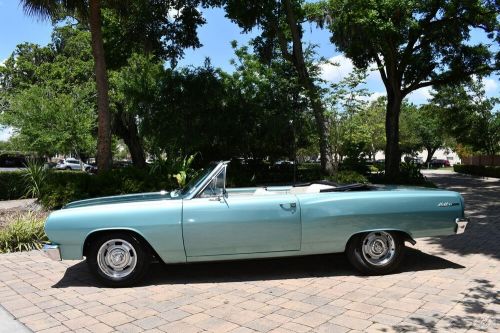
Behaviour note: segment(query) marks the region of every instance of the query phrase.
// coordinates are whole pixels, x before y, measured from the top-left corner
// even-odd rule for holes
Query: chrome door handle
[[[286,204],[283,204],[285,203],[280,204],[280,207],[284,209],[285,209],[289,208],[285,206],[289,205],[287,206],[290,206],[288,207],[292,209],[296,208],[296,203],[294,202]]]

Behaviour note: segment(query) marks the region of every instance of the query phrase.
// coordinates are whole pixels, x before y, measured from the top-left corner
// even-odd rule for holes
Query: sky
[[[210,58],[213,66],[229,71],[233,70],[230,60],[235,57],[230,42],[236,40],[239,45],[244,45],[259,32],[255,31],[249,34],[242,34],[240,28],[225,17],[223,9],[204,9],[203,13],[207,23],[198,30],[200,40],[203,46],[194,50],[190,49],[186,50],[184,58],[179,62],[179,66],[198,66],[203,64],[206,57]],[[11,55],[17,45],[24,42],[30,42],[45,45],[50,42],[52,28],[50,22],[27,16],[17,0],[0,0],[0,64]],[[335,49],[334,45],[330,43],[328,31],[317,29],[315,25],[305,25],[305,35],[304,41],[317,45],[318,56],[323,57],[340,65],[338,66],[326,65],[322,66],[322,75],[324,79],[333,82],[338,82],[352,71],[352,63]],[[366,86],[374,98],[385,94],[385,90],[378,72],[371,72],[367,79]],[[500,96],[500,77],[496,75],[485,79],[485,87],[488,96]],[[409,96],[409,100],[416,104],[425,103],[430,96],[430,88],[424,88],[414,92]],[[9,129],[0,129],[0,140],[6,140],[10,135]],[[471,42],[475,42],[480,39],[478,34],[473,34]]]

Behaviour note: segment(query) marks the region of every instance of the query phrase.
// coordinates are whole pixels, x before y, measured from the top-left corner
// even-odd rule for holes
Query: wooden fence
[[[462,164],[467,165],[473,165],[494,166],[500,166],[500,155],[480,155],[476,156],[466,157],[461,158],[461,160]]]

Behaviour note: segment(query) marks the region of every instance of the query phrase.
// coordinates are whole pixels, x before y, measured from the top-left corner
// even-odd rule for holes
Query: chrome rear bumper
[[[456,234],[460,234],[464,233],[469,220],[468,218],[457,218],[455,221],[456,225],[455,232]]]
[[[53,260],[60,261],[62,260],[60,250],[59,245],[51,244],[45,244],[42,249],[43,253],[48,257]]]

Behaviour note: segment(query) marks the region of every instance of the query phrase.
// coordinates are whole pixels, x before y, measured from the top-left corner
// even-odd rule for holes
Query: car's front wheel
[[[351,264],[363,274],[372,275],[378,275],[391,273],[398,267],[404,256],[405,248],[404,240],[397,232],[376,231],[355,235],[349,242],[346,249],[346,253]]]
[[[142,244],[140,240],[126,233],[112,233],[101,236],[90,244],[87,257],[87,262],[92,273],[99,281],[108,286],[113,287],[123,287],[135,284],[141,280],[148,269],[151,259],[151,254],[148,247]]]

